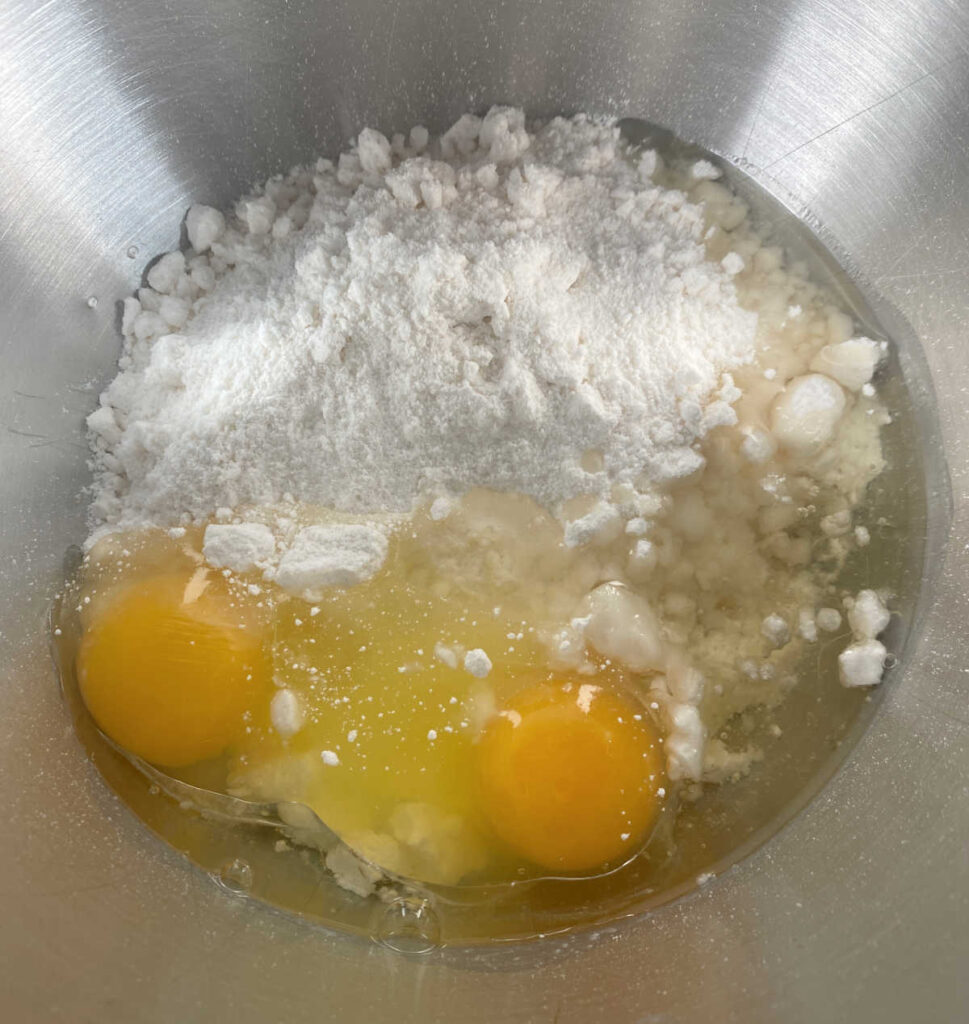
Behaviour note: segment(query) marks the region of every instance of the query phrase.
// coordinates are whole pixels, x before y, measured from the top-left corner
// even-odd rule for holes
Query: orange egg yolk
[[[126,750],[154,764],[173,767],[191,764],[221,754],[244,729],[244,715],[269,676],[260,626],[243,618],[216,575],[202,570],[194,574],[172,574],[139,580],[106,597],[82,637],[76,661],[78,682],[83,699],[101,730]]]
[[[645,839],[661,807],[659,791],[663,784],[661,748],[657,735],[640,707],[630,700],[588,683],[574,682],[567,686],[543,685],[519,694],[494,718],[484,732],[478,750],[478,774],[483,812],[496,834],[516,852],[546,869],[567,872],[589,871],[632,854]]]

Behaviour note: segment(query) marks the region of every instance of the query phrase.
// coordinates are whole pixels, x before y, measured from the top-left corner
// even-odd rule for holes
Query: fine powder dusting
[[[227,217],[208,207],[192,207],[186,222],[193,251],[165,255],[148,273],[149,286],[125,304],[122,369],[88,421],[95,440],[97,483],[93,512],[97,523],[121,526],[206,519],[219,508],[276,504],[288,496],[348,512],[407,512],[422,494],[484,487],[529,494],[550,509],[578,494],[605,494],[615,482],[645,486],[689,474],[701,463],[694,444],[715,426],[735,423],[736,390],[729,372],[752,358],[757,316],[740,308],[731,276],[738,268],[705,259],[703,210],[680,191],[654,185],[655,153],[631,157],[615,129],[582,117],[556,120],[530,135],[520,111],[494,108],[485,118],[466,116],[438,140],[419,128],[392,141],[367,129],[349,154],[271,181]]]

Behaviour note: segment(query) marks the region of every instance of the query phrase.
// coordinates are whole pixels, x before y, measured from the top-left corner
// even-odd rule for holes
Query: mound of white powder
[[[705,260],[703,211],[682,194],[653,184],[654,154],[630,155],[615,129],[583,118],[557,119],[530,135],[520,111],[495,108],[483,119],[466,115],[438,140],[418,128],[391,141],[368,129],[342,158],[274,179],[227,216],[195,206],[186,218],[191,251],[166,255],[148,273],[149,286],[125,304],[122,368],[88,421],[94,440],[97,481],[93,512],[98,524],[125,526],[204,519],[220,508],[275,504],[288,496],[345,511],[408,511],[422,494],[481,486],[530,494],[549,508],[576,494],[605,493],[613,482],[648,484],[689,473],[701,463],[695,443],[714,426],[737,421],[730,404],[740,395],[727,372],[752,357],[756,317],[739,307],[729,267]]]

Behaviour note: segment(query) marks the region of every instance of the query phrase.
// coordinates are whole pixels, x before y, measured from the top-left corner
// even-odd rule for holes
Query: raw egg
[[[660,741],[640,708],[631,700],[590,683],[573,683],[562,685],[547,684],[527,690],[509,701],[485,730],[478,749],[478,779],[484,813],[495,833],[516,852],[546,869],[565,872],[585,872],[633,854],[646,837],[660,810],[663,781]]]
[[[180,777],[210,771],[230,795],[261,802],[305,804],[354,850],[392,873],[444,885],[502,882],[551,873],[594,874],[636,853],[650,833],[663,802],[662,746],[648,712],[626,692],[625,674],[614,666],[587,664],[585,672],[551,669],[541,625],[545,606],[501,586],[453,587],[431,570],[407,535],[395,539],[386,568],[369,580],[347,588],[329,588],[314,604],[252,577],[230,578],[200,562],[197,535],[173,539],[156,535],[118,541],[98,552],[95,577],[81,601],[83,631],[75,662],[80,693],[100,729],[125,750]]]
[[[127,751],[155,764],[172,767],[192,764],[221,754],[244,729],[244,716],[269,676],[260,626],[238,610],[217,574],[201,569],[192,574],[175,573],[139,579],[106,596],[85,630],[76,660],[78,683],[82,697],[101,730]]]

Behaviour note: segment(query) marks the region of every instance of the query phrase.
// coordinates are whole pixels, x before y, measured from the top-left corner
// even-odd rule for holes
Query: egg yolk
[[[656,734],[639,707],[629,700],[589,683],[574,682],[567,686],[543,685],[521,693],[505,706],[486,728],[478,748],[478,774],[483,812],[497,836],[522,856],[547,869],[568,872],[588,871],[633,853],[646,836],[661,807],[659,790],[663,784],[661,750]]]
[[[191,764],[221,754],[244,728],[243,714],[251,707],[260,684],[269,678],[260,626],[244,618],[217,577],[203,569],[193,574],[171,574],[138,580],[107,597],[83,634],[77,657],[77,676],[81,695],[100,729],[126,750],[154,764],[173,767]]]

